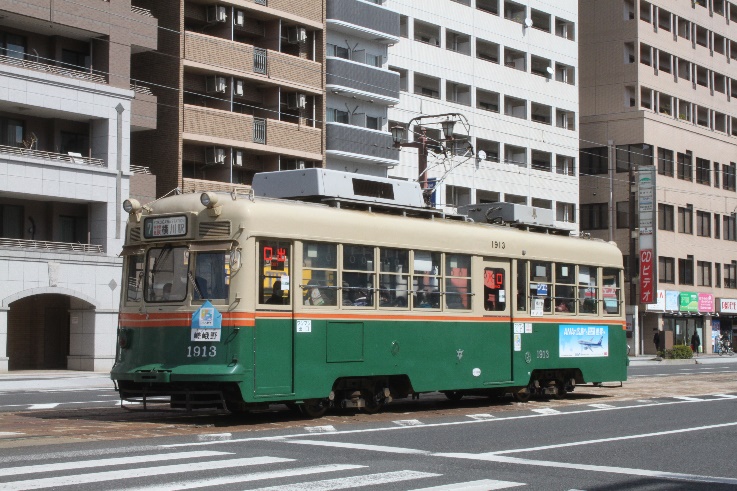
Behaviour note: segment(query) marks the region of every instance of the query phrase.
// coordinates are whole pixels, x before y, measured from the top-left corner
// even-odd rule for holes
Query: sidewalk
[[[113,382],[110,378],[109,372],[93,372],[62,370],[24,370],[0,373],[0,392],[15,392],[29,390],[66,390],[75,389],[114,388]]]
[[[728,363],[737,363],[737,354],[731,356],[727,355],[720,356],[717,354],[700,354],[690,359],[663,359],[659,358],[654,355],[647,355],[629,356],[629,366],[633,367],[638,366],[655,366],[663,364],[705,364]]]

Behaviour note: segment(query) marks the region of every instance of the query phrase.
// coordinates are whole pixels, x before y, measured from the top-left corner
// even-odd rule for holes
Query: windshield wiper
[[[197,280],[190,270],[187,274],[187,275],[191,284],[192,284],[200,299],[203,299],[208,300],[210,299],[205,299],[203,294],[202,293]]]

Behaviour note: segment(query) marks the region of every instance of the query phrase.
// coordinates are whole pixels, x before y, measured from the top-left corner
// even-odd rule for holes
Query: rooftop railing
[[[51,252],[71,252],[94,253],[103,253],[103,249],[101,245],[89,244],[42,241],[18,239],[6,238],[0,238],[0,247],[8,247],[26,249],[41,250]]]
[[[24,157],[38,158],[46,160],[65,162],[81,165],[88,165],[98,167],[105,167],[105,163],[102,159],[50,152],[43,151],[26,148],[11,146],[0,145],[0,154],[9,154]]]

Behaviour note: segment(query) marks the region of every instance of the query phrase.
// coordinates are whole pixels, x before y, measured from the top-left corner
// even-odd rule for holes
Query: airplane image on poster
[[[609,339],[608,326],[559,325],[559,355],[561,358],[598,357],[608,357],[609,353]]]

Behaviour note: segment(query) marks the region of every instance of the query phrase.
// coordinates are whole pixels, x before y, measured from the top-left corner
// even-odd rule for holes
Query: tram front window
[[[230,281],[229,260],[229,254],[224,252],[201,252],[196,255],[195,262],[195,275],[194,282],[196,286],[193,293],[194,300],[224,300],[229,298],[229,285]]]
[[[182,302],[187,296],[187,277],[189,254],[185,247],[158,247],[149,249],[146,258],[146,273],[145,296],[147,302]]]

